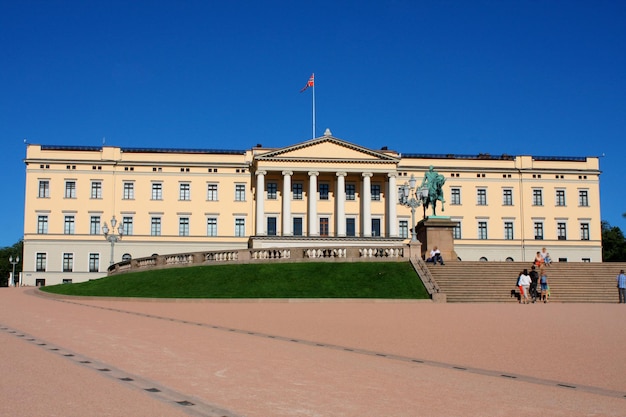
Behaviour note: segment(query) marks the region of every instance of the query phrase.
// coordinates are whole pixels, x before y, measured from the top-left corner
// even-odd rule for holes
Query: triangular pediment
[[[283,148],[260,154],[255,155],[255,160],[276,161],[318,161],[331,162],[338,161],[353,162],[376,163],[397,163],[399,158],[385,153],[379,152],[345,141],[329,135],[324,136]]]

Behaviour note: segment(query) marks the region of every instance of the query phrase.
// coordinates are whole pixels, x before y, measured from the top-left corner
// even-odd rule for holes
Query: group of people
[[[544,266],[549,267],[551,264],[552,260],[550,256],[545,247],[541,249],[543,250],[537,252],[534,262],[534,267],[535,265],[538,269]]]
[[[551,261],[549,256],[544,247],[542,252],[537,252],[537,256],[529,273],[528,269],[524,269],[519,275],[516,283],[520,293],[520,303],[525,304],[534,303],[538,300],[547,303],[550,295],[550,289],[548,283],[548,277],[546,267],[550,266]]]

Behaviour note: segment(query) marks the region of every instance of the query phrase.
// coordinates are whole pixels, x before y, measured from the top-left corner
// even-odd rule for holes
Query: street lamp
[[[111,231],[106,222],[105,222],[103,228],[102,226],[102,231],[105,239],[111,243],[111,248],[110,265],[114,265],[114,247],[115,243],[121,240],[123,235],[123,227],[122,223],[118,228],[118,234],[115,234],[115,227],[118,221],[115,219],[115,215],[113,215],[110,221],[111,222]],[[109,233],[110,230],[112,233]]]
[[[9,257],[9,261],[12,265],[13,270],[11,278],[15,284],[15,268],[16,264],[18,264],[20,260],[19,256],[15,257],[17,258],[15,260],[12,256]],[[7,286],[9,287],[11,286],[11,282],[9,281]]]
[[[400,204],[407,207],[411,207],[412,221],[412,235],[411,242],[417,242],[417,239],[415,223],[415,209],[421,205],[423,201],[423,190],[416,187],[416,180],[413,174],[412,174],[408,183],[405,183],[400,189]]]

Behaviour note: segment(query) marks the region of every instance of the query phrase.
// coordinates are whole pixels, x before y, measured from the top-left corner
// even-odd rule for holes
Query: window
[[[101,217],[99,216],[90,216],[90,234],[93,235],[97,235],[100,233],[101,227],[100,225],[101,221]]]
[[[73,272],[73,253],[63,253],[63,272]]]
[[[183,183],[179,184],[179,200],[182,201],[189,201],[190,199],[190,184],[188,183]]]
[[[235,221],[235,236],[238,237],[242,237],[246,236],[245,229],[245,218],[236,218]]]
[[[161,200],[163,199],[162,188],[162,183],[152,183],[152,192],[151,199],[154,200]]]
[[[556,206],[564,206],[566,205],[565,194],[565,190],[559,189],[561,190],[556,190]]]
[[[99,272],[99,254],[97,253],[90,253],[89,256],[89,272]]]
[[[381,222],[379,218],[372,218],[371,221],[371,234],[373,237],[377,237],[381,236]]]
[[[329,236],[329,218],[325,217],[321,217],[319,223],[319,228],[320,236]]]
[[[512,206],[513,204],[513,193],[512,189],[503,189],[503,205],[506,206]]]
[[[295,183],[293,184],[292,185],[292,189],[293,199],[296,200],[302,200],[303,198],[303,184],[301,183]]]
[[[535,240],[543,240],[544,238],[544,227],[542,222],[535,222],[534,225],[534,236]]]
[[[381,188],[379,184],[372,184],[371,187],[371,200],[374,201],[380,201],[381,199]]]
[[[276,217],[268,217],[267,220],[267,232],[268,236],[276,236],[277,234],[277,226]]]
[[[48,232],[48,216],[46,215],[39,215],[38,218],[37,229],[37,233],[40,234],[47,234]]]
[[[345,196],[346,200],[354,200],[357,198],[355,197],[356,191],[355,184],[353,183],[348,183],[350,184],[346,184],[345,189],[346,194]]]
[[[122,220],[122,226],[123,234],[128,236],[133,235],[133,217],[128,216],[124,216]]]
[[[207,236],[209,236],[213,237],[217,236],[217,218],[213,217],[209,217],[208,219],[207,217]]]
[[[235,187],[235,201],[245,201],[245,184],[236,184]]]
[[[66,181],[65,186],[65,198],[76,198],[76,182],[74,181]]]
[[[461,239],[462,237],[461,223],[459,222],[457,222],[455,226],[454,226],[452,230],[453,234],[453,239]]]
[[[91,184],[91,193],[90,198],[93,199],[101,199],[102,197],[102,183],[99,181],[93,181]]]
[[[39,183],[39,187],[38,198],[49,198],[50,196],[50,185],[48,180],[40,180]]]
[[[408,238],[408,221],[406,220],[400,220],[399,223],[399,237],[404,238]]]
[[[47,257],[46,253],[37,253],[36,256],[36,272],[44,272],[46,271],[46,267]]]
[[[460,205],[461,203],[461,189],[459,188],[451,188],[451,205]]]
[[[566,223],[562,222],[558,222],[557,225],[557,236],[558,240],[566,240],[567,238]]]
[[[123,187],[123,199],[128,200],[134,199],[134,183],[130,182],[124,182]]]
[[[487,205],[487,190],[483,188],[479,188],[478,190],[477,188],[477,205]]]
[[[536,206],[542,206],[543,204],[542,190],[540,189],[533,189],[533,205]]]
[[[514,235],[513,222],[506,221],[505,223],[504,221],[504,239],[508,240],[512,240],[514,239]]]
[[[213,183],[207,185],[207,200],[210,201],[218,201],[218,185],[219,184]]]
[[[180,217],[179,220],[179,236],[189,236],[189,218],[187,217]]]
[[[356,236],[356,225],[355,218],[346,218],[346,236],[352,237]]]
[[[161,226],[162,224],[161,217],[152,217],[151,220],[151,236],[160,236],[162,232],[161,231]]]
[[[267,185],[267,199],[270,200],[276,200],[277,198],[277,183],[273,182],[268,182]]]
[[[487,222],[485,221],[479,221],[478,224],[478,239],[485,240],[488,238],[487,235]]]
[[[74,234],[75,232],[75,217],[72,215],[66,215],[64,219],[64,234]]]
[[[588,192],[587,190],[579,190],[579,206],[584,207],[589,207]]]
[[[303,234],[303,225],[302,221],[303,219],[299,217],[294,217],[293,220],[293,232],[294,236],[302,236]]]
[[[319,196],[320,200],[328,200],[329,198],[329,184],[327,183],[320,183],[319,186]]]
[[[580,230],[581,240],[588,240],[590,239],[589,224],[590,223],[581,223],[580,226]]]

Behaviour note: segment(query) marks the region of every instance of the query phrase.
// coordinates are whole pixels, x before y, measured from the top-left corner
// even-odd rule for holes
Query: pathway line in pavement
[[[242,416],[220,408],[193,397],[178,392],[141,376],[131,374],[106,363],[88,357],[19,330],[0,323],[0,330],[21,340],[32,344],[48,352],[62,357],[78,365],[96,372],[101,375],[114,380],[126,386],[143,392],[155,399],[165,403],[193,417],[242,417]]]

